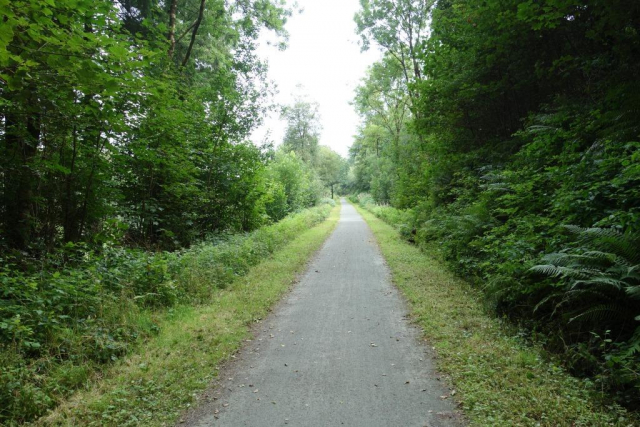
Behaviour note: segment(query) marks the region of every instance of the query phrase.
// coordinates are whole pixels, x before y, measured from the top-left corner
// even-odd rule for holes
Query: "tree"
[[[311,165],[315,163],[321,129],[317,103],[308,101],[301,97],[297,97],[292,106],[285,107],[282,113],[282,118],[286,121],[287,125],[282,145],[285,150],[294,151],[302,160]]]
[[[423,44],[428,34],[428,22],[430,10],[434,2],[430,0],[360,0],[362,10],[355,15],[358,33],[361,37],[363,50],[369,49],[372,43],[379,45],[385,50],[386,54],[393,58],[400,65],[409,96],[412,102],[417,98],[418,94],[410,84],[421,81],[423,77],[420,55]]]
[[[265,164],[242,143],[259,122],[268,92],[265,67],[253,53],[261,27],[284,35],[283,25],[290,13],[279,2],[262,0],[234,2],[187,0],[161,2],[157,0],[102,0],[18,1],[0,4],[4,20],[0,32],[0,214],[0,252],[12,249],[42,253],[68,241],[91,241],[108,219],[116,217],[128,227],[127,237],[132,244],[169,246],[188,245],[194,238],[229,228],[247,228],[252,221],[237,221],[238,216],[247,218],[256,197],[246,179],[252,179]],[[202,210],[200,200],[213,201]],[[242,171],[244,177],[238,178],[234,171]]]
[[[286,198],[287,213],[291,213],[315,204],[320,196],[312,169],[294,152],[281,149],[276,152],[275,160],[267,167],[267,178],[271,181],[282,185]]]
[[[337,153],[326,146],[320,146],[318,151],[316,165],[316,170],[321,180],[326,186],[330,187],[332,199],[334,196],[334,186],[341,183],[345,182],[348,171],[348,166],[345,160]]]

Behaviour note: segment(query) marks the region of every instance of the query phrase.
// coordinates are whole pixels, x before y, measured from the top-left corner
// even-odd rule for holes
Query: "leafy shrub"
[[[261,203],[264,205],[265,211],[269,218],[273,221],[278,221],[285,217],[288,211],[287,196],[284,185],[282,183],[273,181],[268,181],[266,191],[262,198]]]
[[[358,203],[364,207],[371,206],[375,206],[377,205],[375,200],[370,194],[366,193],[361,193],[357,195],[356,199],[357,203]]]
[[[361,205],[386,222],[399,229],[400,233],[409,240],[413,240],[413,235],[415,234],[414,221],[415,223],[413,211],[408,210],[402,210],[386,205],[384,206],[376,204],[374,199],[369,193],[361,193],[356,197],[350,197],[350,200]]]
[[[323,184],[317,179],[301,158],[297,156],[295,152],[290,152],[278,151],[273,162],[269,164],[266,171],[266,175],[268,179],[281,185],[286,197],[286,213],[296,212],[309,207],[314,206],[318,203],[324,188]],[[279,207],[284,206],[279,201]],[[281,198],[281,193],[277,195]]]
[[[334,199],[328,198],[322,198],[319,203],[322,204],[327,204],[333,207],[336,206],[336,202]]]

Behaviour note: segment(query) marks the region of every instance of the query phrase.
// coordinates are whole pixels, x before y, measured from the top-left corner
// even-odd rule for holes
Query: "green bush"
[[[336,202],[334,199],[328,198],[323,198],[320,200],[320,204],[327,204],[333,207],[336,206]]]

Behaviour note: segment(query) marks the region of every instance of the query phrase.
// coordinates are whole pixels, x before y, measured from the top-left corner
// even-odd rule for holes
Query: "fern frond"
[[[583,268],[577,268],[573,266],[568,267],[557,267],[562,271],[562,275],[569,278],[576,279],[587,279],[593,276],[600,275],[601,273],[600,269],[581,267]]]
[[[581,288],[579,289],[574,289],[570,290],[565,293],[565,298],[568,303],[574,300],[579,297],[583,297],[586,295],[598,298],[599,301],[611,301],[611,295],[601,291],[592,289],[585,289]]]
[[[640,265],[637,265],[626,268],[628,269],[623,273],[623,278],[627,279],[631,279],[631,280],[640,282]]]
[[[604,259],[613,261],[617,259],[618,257],[614,254],[597,250],[591,250],[583,253],[582,252],[582,256],[587,257],[591,259]]]
[[[631,297],[635,299],[640,299],[640,285],[636,285],[634,286],[630,286],[625,289],[626,293]]]
[[[574,281],[571,288],[577,287],[581,285],[594,286],[604,286],[611,287],[619,291],[623,290],[627,285],[624,281],[620,280],[611,277],[603,276],[598,277],[593,277],[586,279]]]
[[[631,356],[637,353],[640,353],[640,326],[636,331],[632,338],[629,340],[625,349],[624,354],[628,356]]]
[[[607,305],[600,305],[591,308],[569,319],[569,323],[576,321],[601,321],[608,318],[608,320],[617,319],[624,317],[615,304],[609,304]]]
[[[618,230],[613,228],[597,228],[599,227],[584,228],[573,225],[565,225],[564,228],[573,233],[578,235],[583,242],[597,246],[605,252],[610,252],[623,257],[629,260],[636,261],[640,258],[640,249],[638,245],[640,242],[640,236],[633,234],[624,234]]]
[[[539,302],[538,302],[534,308],[533,312],[536,312],[540,307],[544,305],[552,299],[559,297],[563,295],[562,293],[552,293],[544,298]],[[555,309],[554,312],[555,314]]]
[[[542,259],[545,263],[560,266],[565,266],[572,262],[574,258],[569,254],[561,252],[557,253],[552,253],[545,255]]]
[[[615,254],[627,260],[629,263],[636,264],[640,261],[640,246],[639,248],[640,241],[621,235],[617,237],[607,237],[598,239],[593,244],[601,247],[606,250]]]
[[[545,264],[541,265],[537,265],[530,268],[531,271],[553,277],[562,277],[576,279],[587,279],[594,275],[602,274],[600,270],[591,268],[579,268],[579,266],[565,266],[549,264]]]
[[[582,234],[585,236],[591,238],[606,238],[604,237],[613,238],[621,238],[625,235],[618,230],[613,228],[607,228],[591,227],[589,228],[584,228]]]
[[[527,132],[528,131],[532,133],[537,133],[554,132],[558,130],[558,128],[550,126],[544,125],[532,125],[527,128]]]
[[[563,228],[574,234],[580,234],[584,229],[584,228],[569,224],[567,225],[563,225],[562,228]]]
[[[530,268],[530,271],[553,277],[558,277],[562,275],[562,270],[555,265],[547,264],[542,265],[537,265]]]

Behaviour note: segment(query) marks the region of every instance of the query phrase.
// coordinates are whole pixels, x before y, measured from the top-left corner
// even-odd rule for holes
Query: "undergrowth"
[[[374,214],[358,206],[359,211],[369,224],[380,245],[383,254],[391,270],[394,281],[409,301],[413,317],[437,353],[437,367],[450,377],[456,392],[456,397],[473,426],[632,426],[640,422],[636,416],[618,405],[607,401],[607,397],[592,380],[570,376],[542,347],[513,332],[514,328],[487,312],[483,292],[457,277],[438,259],[416,246],[406,243],[395,228],[381,220],[385,215],[377,215],[386,210],[389,216],[396,213],[380,206],[372,210]]]
[[[81,245],[70,245],[38,265],[18,266],[7,258],[0,261],[0,424],[11,426],[36,419],[56,406],[75,390],[90,387],[108,366],[123,359],[140,343],[160,333],[160,321],[173,307],[206,303],[218,292],[246,274],[254,266],[307,230],[327,218],[331,205],[323,204],[247,234],[227,236],[214,242],[204,242],[181,252],[149,252],[106,246],[97,251]]]
[[[397,228],[402,236],[443,261],[457,274],[482,291],[485,300],[499,316],[509,317],[528,337],[542,343],[548,351],[560,355],[566,368],[575,375],[590,381],[621,404],[634,410],[640,406],[640,272],[639,235],[609,227],[582,228],[571,226],[552,226],[553,232],[549,231],[550,224],[538,227],[530,224],[545,220],[540,216],[526,227],[509,233],[489,221],[487,210],[479,204],[462,212],[433,210],[430,218],[425,218],[421,209],[401,210],[388,206],[377,205],[368,193],[350,197],[381,219]]]
[[[237,277],[224,288],[216,290],[206,305],[176,305],[159,320],[160,332],[133,353],[105,371],[103,378],[87,390],[81,390],[50,413],[36,422],[36,426],[109,426],[128,427],[173,425],[184,411],[195,404],[202,392],[216,375],[221,363],[232,356],[250,336],[250,325],[265,318],[273,304],[279,301],[306,266],[309,258],[322,244],[334,228],[339,218],[339,206],[330,210],[329,219],[316,226],[300,231],[295,238],[249,270],[246,275]]]

